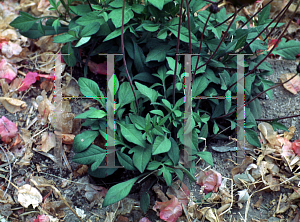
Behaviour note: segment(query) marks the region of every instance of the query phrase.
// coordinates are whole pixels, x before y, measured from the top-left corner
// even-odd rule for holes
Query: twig
[[[81,222],[83,222],[83,220],[79,216],[74,209],[71,208],[71,207],[65,199],[60,192],[55,186],[47,184],[37,184],[35,180],[31,179],[29,180],[37,187],[50,187],[59,195],[61,199],[66,205],[76,216]]]
[[[11,183],[12,173],[12,169],[11,164],[7,155],[7,154],[2,146],[0,145],[1,150],[2,150],[5,155],[9,165],[10,173],[9,171],[10,174],[8,182],[8,185],[4,193],[3,198],[4,198],[7,193],[8,190]]]

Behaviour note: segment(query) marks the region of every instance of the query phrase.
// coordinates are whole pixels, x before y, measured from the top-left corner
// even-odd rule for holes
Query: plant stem
[[[128,71],[126,62],[125,57],[124,40],[124,16],[125,4],[125,0],[123,0],[122,15],[122,19],[121,36],[121,44],[123,57],[123,61],[126,74],[131,87],[133,93],[135,98],[136,107],[138,116],[139,114],[139,110],[138,103],[131,79]]]
[[[261,95],[266,92],[270,90],[286,83],[291,80],[296,76],[299,74],[297,72],[294,76],[287,80],[282,83],[277,84],[273,86],[266,90],[265,90],[257,95],[252,99],[242,106],[232,112],[222,116],[216,117],[215,119],[223,118],[227,116],[229,116],[243,108]]]
[[[196,71],[205,65],[208,64],[208,63],[217,52],[221,44],[224,40],[224,39],[226,36],[228,32],[236,17],[237,13],[236,7],[235,9],[234,18],[232,20],[228,26],[228,27],[224,34],[223,35],[223,36],[214,52],[213,53],[206,62],[197,68],[195,68],[195,74],[196,72]]]
[[[182,16],[183,0],[181,0],[180,11],[179,18],[178,33],[176,49],[175,62],[175,67],[173,79],[173,106],[175,106],[175,88],[177,72],[177,66],[178,58],[179,48],[180,36],[180,32],[181,28],[180,30]]]
[[[201,50],[203,41],[204,33],[206,29],[207,25],[208,22],[212,13],[210,11],[210,14],[209,14],[203,29],[201,36],[200,44],[198,53],[199,55],[197,57],[197,61],[195,67],[199,66],[198,65],[198,64],[200,57]],[[195,70],[193,76],[192,81],[194,81],[195,76],[196,72]]]
[[[233,86],[246,77],[254,72],[259,65],[266,60],[266,59],[272,52],[275,48],[275,47],[272,47],[272,48],[262,60],[249,72],[243,77],[230,86],[228,88],[225,92],[225,93]],[[288,23],[284,30],[279,37],[274,45],[275,46],[279,43],[279,41],[282,37],[286,31],[290,24],[296,12],[299,7],[299,3],[298,2],[296,9],[291,17],[291,18]],[[294,0],[289,0],[292,1]]]

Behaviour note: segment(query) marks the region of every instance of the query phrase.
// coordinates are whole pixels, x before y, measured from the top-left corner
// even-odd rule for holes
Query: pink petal
[[[16,77],[17,73],[17,69],[10,64],[4,59],[3,58],[0,62],[0,78],[2,78],[6,79],[6,82],[9,83]]]
[[[197,184],[205,187],[204,192],[206,194],[212,191],[216,192],[218,191],[218,187],[220,186],[222,181],[222,177],[221,174],[213,170],[209,170],[208,172],[200,172],[198,177],[197,178]]]
[[[89,68],[92,73],[97,74],[107,75],[107,63],[106,61],[102,63],[98,64],[91,61],[89,61],[88,64]]]
[[[22,80],[21,87],[20,86],[19,91],[24,91],[30,88],[31,85],[36,82],[36,79],[38,75],[38,73],[34,72],[28,72],[26,76],[23,81]]]
[[[144,217],[140,219],[139,222],[152,222],[146,217]]]
[[[4,143],[8,143],[11,142],[11,138],[13,138],[17,135],[18,131],[18,129],[15,123],[14,123],[9,120],[4,116],[3,115],[1,119],[0,117],[0,134],[1,138]]]
[[[172,198],[168,201],[164,202],[160,202],[156,201],[154,206],[153,209],[153,210],[160,209],[160,218],[168,222],[176,222],[178,218],[182,215],[182,207],[176,197],[172,195]]]

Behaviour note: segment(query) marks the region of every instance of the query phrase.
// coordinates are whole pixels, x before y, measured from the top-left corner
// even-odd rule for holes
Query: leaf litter
[[[64,112],[69,114],[63,117],[62,122],[66,127],[62,129],[62,133],[48,131],[53,123],[53,114],[55,107],[53,100],[53,94],[47,95],[47,92],[52,92],[54,77],[54,57],[50,55],[57,53],[63,45],[52,43],[52,37],[47,36],[34,40],[28,39],[9,27],[8,25],[17,15],[14,1],[5,1],[5,5],[1,5],[0,10],[5,11],[2,21],[1,43],[0,80],[2,95],[0,101],[4,109],[11,114],[18,114],[24,112],[24,116],[28,116],[23,125],[20,121],[15,123],[3,115],[0,120],[0,136],[4,144],[1,156],[2,163],[1,168],[6,175],[1,175],[7,182],[9,173],[5,167],[13,163],[20,166],[29,166],[34,155],[33,150],[51,156],[52,160],[60,158],[49,153],[55,146],[57,138],[61,139],[68,151],[79,125],[75,120],[68,101],[63,102]],[[255,154],[246,158],[241,165],[234,168],[231,172],[233,179],[225,177],[215,170],[202,170],[197,177],[197,183],[202,198],[198,200],[193,199],[186,185],[177,180],[167,190],[165,195],[158,184],[153,187],[159,201],[156,200],[153,209],[163,221],[176,221],[179,217],[187,221],[203,220],[214,221],[224,221],[223,216],[236,204],[239,208],[246,207],[246,219],[250,201],[255,194],[262,190],[279,192],[281,187],[289,188],[293,192],[281,195],[274,208],[270,210],[269,215],[284,218],[283,214],[287,213],[287,218],[294,222],[299,220],[298,201],[300,197],[300,190],[298,181],[300,162],[300,139],[290,142],[296,128],[290,127],[288,132],[278,136],[269,124],[262,123],[257,127],[260,131],[262,148],[255,148]],[[60,210],[67,206],[81,222],[87,218],[85,210],[71,207],[72,202],[63,196],[55,183],[40,176],[35,176],[25,173],[15,177],[8,184],[12,184],[14,188],[13,195],[0,189],[1,216],[13,216],[16,220],[29,214],[24,212],[24,208],[37,207],[37,215],[31,218],[33,222],[46,221],[58,221],[66,215]],[[89,202],[89,205],[101,207],[107,188],[90,184],[87,177],[81,177],[76,184],[78,191],[82,193]],[[106,221],[113,221],[122,215],[130,214],[134,208],[139,208],[139,202],[130,198],[126,198],[108,207],[104,215],[96,215]],[[55,12],[48,10],[50,4],[46,1],[27,3],[22,0],[17,9],[26,11],[29,7],[34,15],[52,16]],[[65,83],[62,89],[64,96],[81,96],[77,82],[70,75],[65,74]],[[86,174],[87,166],[80,165],[70,174],[68,179],[60,178],[61,188],[66,188],[73,185],[72,177],[76,178]],[[94,74],[106,75],[106,64],[93,64],[89,62],[89,68]],[[283,86],[295,95],[299,90],[299,77]],[[40,95],[24,100],[24,95],[30,92],[39,78]],[[275,13],[278,8],[284,5],[275,0],[270,11]],[[13,213],[12,207],[17,203],[24,207]],[[43,173],[45,167],[37,164],[36,168],[38,172]],[[264,202],[261,197],[254,207],[260,208]],[[33,51],[28,47],[33,43],[40,49]],[[286,74],[282,78],[283,82],[293,75]],[[143,222],[150,221],[147,217],[143,217],[138,221]],[[274,38],[268,47],[274,47]],[[3,190],[9,186],[2,184]],[[30,72],[32,68],[39,71]],[[265,221],[254,219],[250,221]],[[229,187],[227,181],[231,181]]]

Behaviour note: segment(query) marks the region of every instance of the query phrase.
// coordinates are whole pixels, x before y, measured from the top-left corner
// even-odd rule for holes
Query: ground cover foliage
[[[208,2],[203,0],[177,1],[168,0],[164,1],[152,0],[142,2],[117,0],[109,1],[59,1],[49,0],[54,10],[59,12],[60,18],[36,18],[25,12],[20,12],[20,16],[9,24],[18,29],[22,35],[34,39],[42,36],[58,34],[53,39],[55,43],[65,43],[61,51],[65,62],[72,68],[78,62],[84,64],[84,72],[78,83],[82,94],[87,97],[91,97],[101,104],[102,109],[91,108],[75,118],[85,119],[83,126],[90,126],[90,129],[78,134],[73,141],[74,156],[73,162],[89,165],[88,173],[95,177],[103,178],[113,174],[118,168],[97,168],[106,165],[106,157],[108,153],[106,146],[100,147],[93,142],[100,136],[107,138],[107,103],[105,96],[96,83],[86,77],[91,57],[100,54],[124,54],[115,57],[115,61],[123,64],[116,68],[116,72],[107,85],[114,94],[115,102],[115,132],[116,164],[136,173],[136,177],[111,187],[104,198],[103,207],[110,205],[126,197],[135,183],[151,174],[156,175],[158,180],[162,180],[170,187],[175,174],[182,182],[184,172],[194,182],[195,167],[185,168],[179,154],[184,148],[184,133],[192,133],[191,150],[192,167],[200,157],[212,166],[212,158],[210,153],[199,149],[199,145],[207,138],[216,136],[221,139],[229,136],[219,132],[230,126],[232,133],[236,127],[236,100],[231,98],[237,95],[237,58],[233,54],[245,54],[245,121],[244,127],[246,140],[253,146],[262,147],[256,133],[257,127],[256,119],[260,118],[261,109],[257,97],[264,91],[272,100],[272,88],[275,84],[264,77],[272,74],[273,70],[265,60],[271,53],[279,55],[283,58],[293,60],[300,50],[300,43],[293,40],[288,41],[280,36],[272,49],[268,48],[270,33],[285,24],[269,19],[270,4],[266,5],[251,23],[244,17],[235,13],[227,14],[224,7],[218,8],[216,2],[206,8]],[[185,108],[185,88],[184,56],[176,56],[183,53],[200,54],[192,57],[192,97],[205,96],[209,97],[226,96],[222,100],[214,98],[205,100],[191,99],[192,115],[185,126],[184,112]],[[141,208],[146,211],[149,205],[149,196],[146,191],[141,198]],[[88,56],[84,61],[80,55],[83,49],[88,49]],[[95,67],[95,73],[105,73],[105,66]],[[272,128],[288,129],[274,120]],[[222,185],[216,175],[216,186]],[[121,76],[125,76],[126,81],[120,82]],[[209,192],[215,190],[214,185]]]

